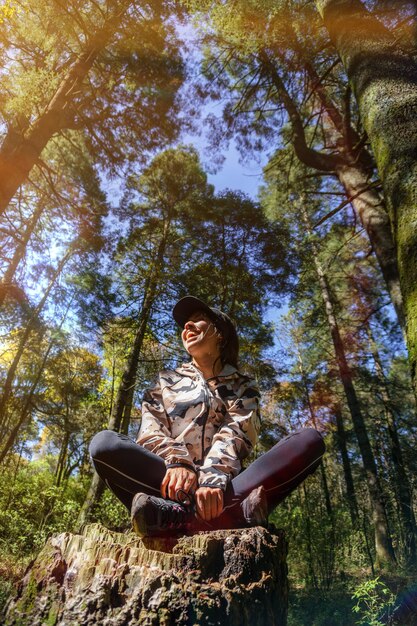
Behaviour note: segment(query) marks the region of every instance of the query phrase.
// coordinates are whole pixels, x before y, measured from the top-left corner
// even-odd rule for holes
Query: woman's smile
[[[201,337],[201,332],[190,331],[186,333],[185,338],[185,342],[188,344],[193,342]]]
[[[184,331],[184,339],[187,343],[194,340],[195,339],[200,337],[203,330],[201,329],[197,326],[193,324],[188,323]]]

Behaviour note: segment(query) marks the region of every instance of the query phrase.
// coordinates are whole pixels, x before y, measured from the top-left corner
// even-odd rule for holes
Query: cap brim
[[[185,296],[177,302],[173,309],[173,318],[182,329],[189,319],[191,315],[197,311],[205,312],[211,319],[213,316],[213,310],[201,300],[193,296]]]

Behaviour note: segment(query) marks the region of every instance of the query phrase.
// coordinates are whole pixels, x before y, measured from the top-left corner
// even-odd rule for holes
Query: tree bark
[[[359,107],[362,122],[370,140],[384,190],[396,250],[406,321],[406,335],[414,390],[417,397],[417,229],[413,226],[417,221],[417,163],[415,147],[417,142],[417,65],[414,59],[401,49],[393,34],[369,12],[359,0],[314,0],[343,63]]]
[[[382,567],[387,566],[393,566],[395,562],[395,557],[390,536],[382,491],[378,479],[377,468],[367,432],[365,421],[353,383],[353,376],[346,357],[344,346],[334,311],[333,300],[326,275],[321,265],[317,247],[312,236],[311,227],[306,211],[302,208],[303,219],[310,238],[310,245],[325,309],[341,380],[350,412],[364,467],[372,511],[375,535],[375,546],[378,564]]]
[[[351,202],[365,229],[376,257],[389,295],[395,310],[400,327],[405,336],[405,321],[404,306],[400,283],[395,247],[388,214],[386,210],[384,200],[375,189],[369,188],[370,182],[366,171],[359,163],[355,165],[347,165],[337,169],[337,175],[346,192],[347,198],[352,198]]]
[[[9,604],[4,622],[5,626],[31,626],[42,623],[51,626],[78,626],[82,624],[125,626],[136,624],[143,626],[169,625],[186,626],[193,624],[229,624],[233,626],[285,626],[287,619],[288,591],[286,557],[287,547],[282,531],[269,531],[260,527],[236,530],[221,530],[173,539],[141,540],[131,533],[113,533],[96,524],[87,527],[82,535],[61,534],[50,539],[35,561],[28,569],[15,597]]]
[[[383,199],[376,189],[372,188],[368,173],[361,163],[359,157],[356,164],[347,163],[336,167],[336,174],[346,194],[346,198],[349,200],[367,233],[373,251],[375,255],[388,293],[397,316],[397,320],[405,338],[406,326],[403,297],[401,290],[396,251],[391,229],[390,221]]]

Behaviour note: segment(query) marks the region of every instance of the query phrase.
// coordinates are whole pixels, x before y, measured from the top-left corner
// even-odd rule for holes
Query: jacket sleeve
[[[225,421],[213,438],[211,447],[199,472],[199,486],[218,487],[225,491],[228,482],[241,471],[241,460],[248,456],[257,440],[260,424],[259,403],[260,393],[253,381],[248,380],[239,391],[239,396],[228,406]]]
[[[165,462],[167,468],[181,466],[189,468],[196,471],[192,458],[189,453],[185,443],[176,441],[172,436],[169,418],[164,407],[160,382],[158,381],[155,386],[145,392],[142,404],[142,420],[137,439],[137,443],[162,458]]]

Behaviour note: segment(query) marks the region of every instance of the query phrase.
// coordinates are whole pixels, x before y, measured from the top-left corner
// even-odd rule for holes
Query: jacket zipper
[[[205,447],[204,444],[204,440],[206,424],[208,419],[210,408],[210,401],[207,386],[205,380],[196,367],[195,370],[202,383],[203,387],[204,396],[206,401],[206,415],[203,422],[202,434],[201,451],[201,458],[202,464],[204,461],[204,451]]]

